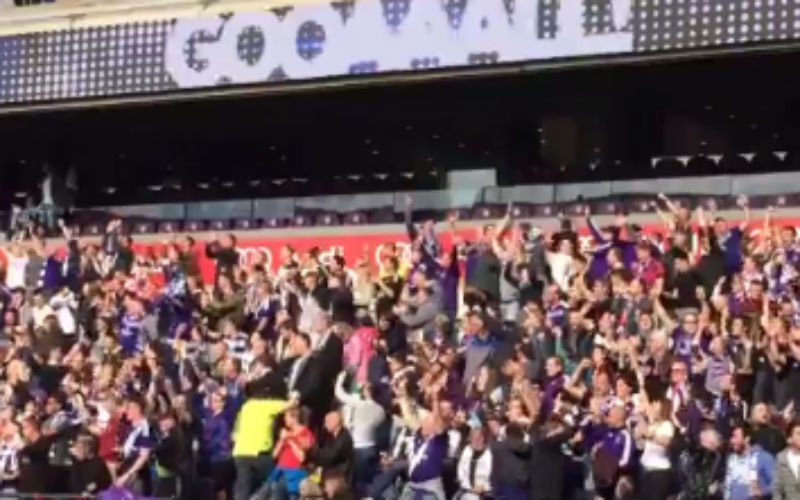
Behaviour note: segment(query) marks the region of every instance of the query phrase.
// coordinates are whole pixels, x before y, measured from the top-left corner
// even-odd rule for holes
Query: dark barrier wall
[[[298,80],[388,72],[418,72],[437,68],[480,66],[511,62],[538,61],[585,56],[683,50],[795,39],[800,36],[800,0],[356,0],[202,18],[178,19],[0,37],[0,103],[16,103],[161,92],[183,89],[284,80]]]

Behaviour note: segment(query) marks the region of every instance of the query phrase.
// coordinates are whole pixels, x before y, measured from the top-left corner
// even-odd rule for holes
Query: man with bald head
[[[344,474],[348,478],[351,471],[353,451],[353,441],[351,435],[344,426],[341,414],[337,411],[331,411],[325,415],[323,433],[320,440],[320,445],[312,461],[322,468],[323,476],[334,473]]]

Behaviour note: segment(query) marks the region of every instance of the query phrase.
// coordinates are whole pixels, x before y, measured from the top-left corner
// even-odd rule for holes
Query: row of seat
[[[273,217],[264,217],[206,220],[156,220],[133,216],[125,217],[126,230],[134,234],[217,231],[235,230],[240,231],[294,227],[324,227],[398,223],[402,221],[402,214],[397,214],[392,207],[365,212],[353,212],[342,214],[327,212],[306,211],[289,218]],[[633,213],[652,212],[654,198],[649,196],[623,199],[588,200],[565,204],[539,204],[520,202],[513,205],[513,215],[517,218],[568,216],[579,217],[589,212],[599,215],[612,215],[620,212]],[[684,196],[672,198],[679,204],[692,208],[702,206],[711,211],[728,210],[738,206],[739,200],[731,196]],[[73,222],[81,235],[91,236],[102,235],[107,222],[115,214],[94,212],[76,214]],[[459,220],[491,220],[503,217],[508,205],[496,204],[485,204],[456,210]],[[800,194],[755,197],[748,202],[753,210],[762,210],[770,206],[779,207],[800,206]],[[413,213],[414,220],[430,219],[443,220],[449,215],[443,212],[422,211]]]

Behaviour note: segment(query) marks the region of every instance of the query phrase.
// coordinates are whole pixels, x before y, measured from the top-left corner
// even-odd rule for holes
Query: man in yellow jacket
[[[233,455],[236,471],[236,479],[234,487],[234,500],[249,500],[253,492],[269,475],[274,464],[272,457],[274,438],[273,426],[277,416],[297,402],[289,401],[280,396],[286,392],[280,388],[277,375],[268,374],[262,379],[249,383],[246,387],[247,399],[238,413],[233,434]]]

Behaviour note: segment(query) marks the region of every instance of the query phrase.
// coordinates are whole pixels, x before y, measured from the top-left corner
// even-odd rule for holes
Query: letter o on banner
[[[288,12],[281,23],[282,38],[283,44],[281,62],[283,70],[290,79],[302,79],[335,76],[347,74],[348,64],[344,33],[344,25],[340,14],[328,5],[302,5],[294,8]],[[301,56],[298,49],[298,39],[301,29],[308,23],[312,23],[321,27],[324,32],[324,40],[321,44],[321,51],[312,57],[307,59]]]
[[[265,267],[269,270],[273,270],[273,259],[272,250],[266,246],[258,246],[254,247],[247,247],[239,248],[239,265],[244,268],[248,268],[256,259],[256,254],[263,254],[266,260]]]
[[[217,80],[224,77],[228,78],[234,83],[249,83],[266,81],[272,72],[281,64],[288,41],[283,38],[280,26],[280,22],[275,14],[270,11],[245,13],[234,15],[226,22],[220,41],[215,46],[212,68]],[[240,57],[238,50],[240,37],[248,28],[256,28],[262,31],[265,45],[261,53],[261,57],[252,64]]]

